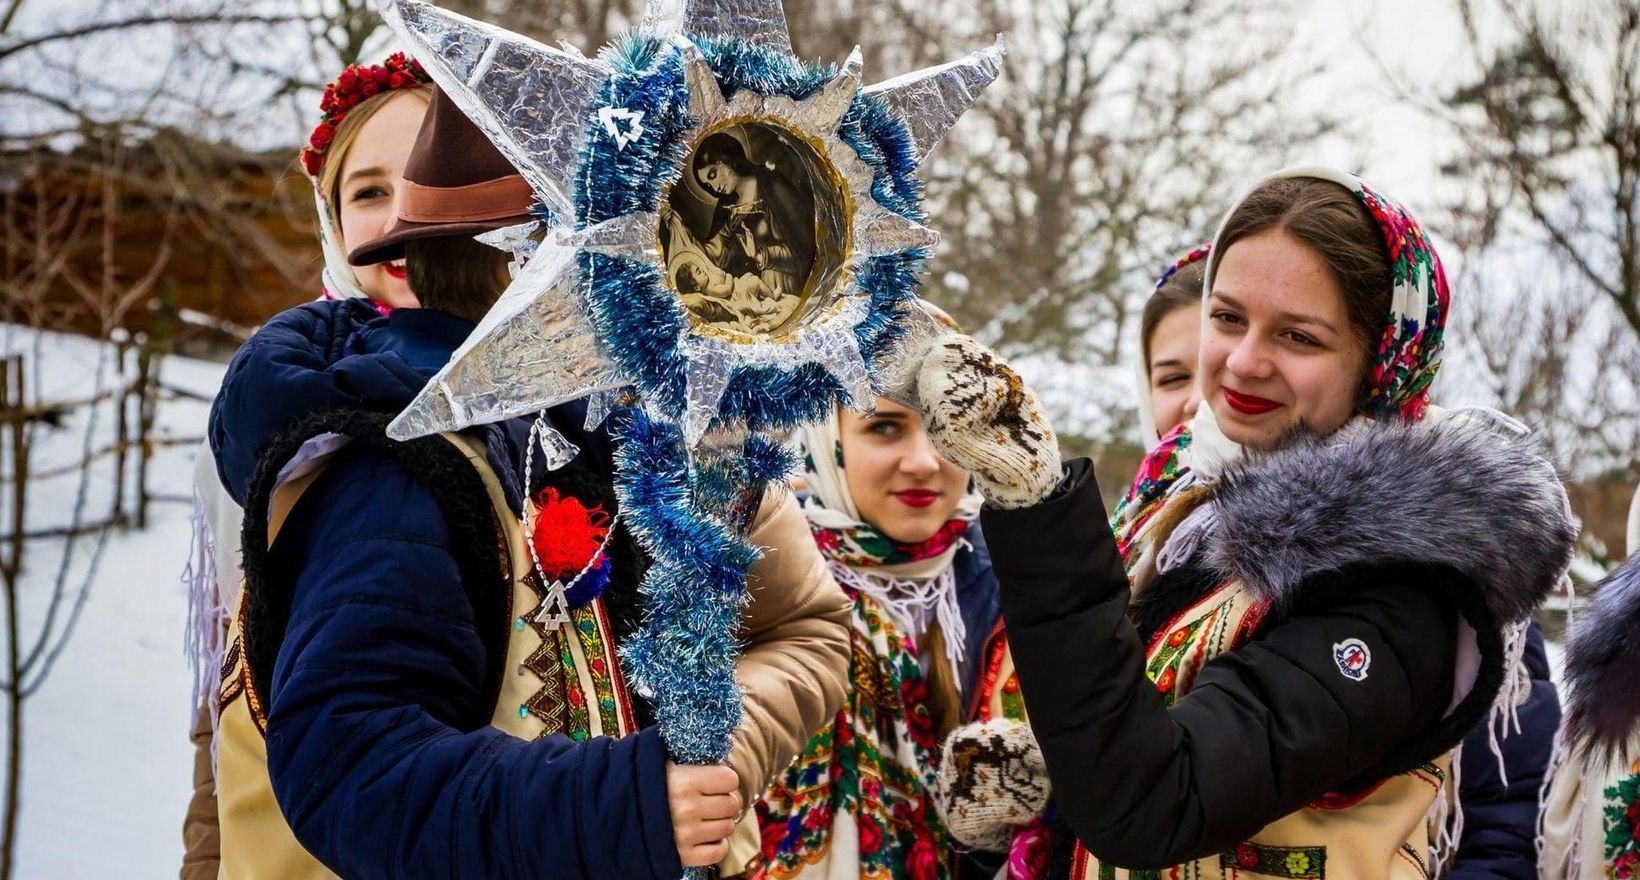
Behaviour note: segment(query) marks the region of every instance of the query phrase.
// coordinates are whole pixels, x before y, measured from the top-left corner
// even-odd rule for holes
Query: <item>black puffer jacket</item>
[[[1130,610],[1128,582],[1087,461],[1073,462],[1058,495],[1023,510],[986,509],[982,520],[1002,589],[1003,609],[1032,726],[1045,756],[1060,817],[1097,858],[1133,868],[1165,867],[1224,851],[1281,817],[1329,793],[1349,793],[1437,757],[1455,746],[1489,708],[1503,676],[1501,621],[1523,618],[1563,573],[1575,534],[1552,468],[1529,450],[1476,428],[1386,425],[1324,441],[1309,439],[1226,472],[1212,495],[1219,523],[1190,562],[1147,586],[1145,607]],[[1188,693],[1169,709],[1145,675],[1145,635],[1230,576],[1274,604],[1252,641],[1209,662]],[[1473,629],[1481,663],[1471,690],[1453,706],[1460,619]],[[1359,678],[1342,673],[1333,646],[1358,638],[1372,655],[1369,674]]]

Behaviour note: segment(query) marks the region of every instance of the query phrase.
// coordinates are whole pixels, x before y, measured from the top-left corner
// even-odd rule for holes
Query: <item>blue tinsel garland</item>
[[[848,396],[840,383],[816,363],[790,370],[741,368],[734,372],[720,404],[720,418],[742,422],[752,433],[735,455],[692,464],[679,427],[687,400],[687,361],[677,342],[689,319],[657,269],[650,263],[591,253],[581,254],[586,306],[602,341],[648,405],[670,421],[657,420],[641,409],[622,410],[611,424],[619,444],[616,487],[627,524],[654,561],[644,582],[645,625],[621,650],[626,670],[655,704],[658,723],[674,759],[686,763],[712,763],[724,760],[741,714],[740,693],[732,673],[738,649],[732,636],[745,598],[744,574],[760,553],[739,536],[768,481],[784,478],[794,464],[787,450],[757,433],[826,418]],[[632,36],[604,53],[614,69],[603,104],[643,112],[643,136],[619,150],[603,136],[588,139],[577,184],[577,225],[584,227],[637,211],[654,211],[679,174],[690,146],[684,138],[693,128],[683,70],[676,51],[652,39]],[[844,117],[839,136],[874,170],[873,195],[886,208],[921,222],[920,193],[908,132],[880,104],[861,95]],[[700,47],[726,97],[742,88],[800,99],[811,95],[836,73],[755,47],[701,40]],[[855,332],[863,357],[873,361],[898,339],[926,253],[912,250],[864,261],[856,280],[873,307]]]

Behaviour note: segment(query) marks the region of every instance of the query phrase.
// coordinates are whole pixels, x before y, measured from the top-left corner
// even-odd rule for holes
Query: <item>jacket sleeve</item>
[[[776,776],[796,758],[812,734],[836,714],[844,699],[849,657],[848,619],[853,605],[833,579],[817,549],[796,499],[782,489],[769,492],[747,537],[766,552],[748,573],[749,605],[743,619],[741,635],[744,650],[735,672],[743,691],[744,717],[734,736],[728,763],[739,774],[742,805],[749,809]]]
[[[1560,720],[1560,706],[1554,686],[1532,661],[1542,657],[1544,650],[1541,632],[1534,622],[1530,629],[1526,668],[1531,670],[1527,700],[1516,709],[1520,727],[1498,737],[1498,753],[1493,753],[1488,718],[1465,739],[1460,761],[1458,805],[1463,815],[1463,827],[1456,858],[1445,876],[1451,880],[1526,880],[1537,877],[1536,836],[1540,789],[1553,753],[1555,736]],[[1500,775],[1500,754],[1504,773]]]
[[[664,747],[654,729],[625,739],[598,738],[579,744],[559,735],[527,743],[489,727],[464,731],[457,720],[490,716],[482,690],[486,655],[449,546],[450,535],[435,500],[397,462],[378,450],[345,451],[300,499],[274,550],[297,571],[289,624],[273,670],[266,735],[270,774],[278,804],[300,843],[337,874],[352,878],[676,878],[682,874],[670,823]]]
[[[302,417],[327,408],[350,406],[391,411],[402,409],[405,391],[420,388],[427,379],[396,355],[351,356],[342,349],[346,338],[368,312],[368,306],[358,301],[344,300],[309,303],[284,311],[267,322],[238,352],[230,362],[208,419],[208,436],[222,485],[236,504],[242,505],[266,441]],[[265,393],[271,387],[279,388],[279,394]]]
[[[1339,791],[1438,720],[1451,702],[1457,610],[1422,584],[1383,582],[1347,592],[1323,610],[1294,611],[1251,642],[1206,664],[1188,694],[1169,709],[1144,674],[1144,647],[1126,615],[1129,586],[1087,461],[1073,462],[1067,488],[1046,502],[1024,510],[984,510],[983,522],[1002,590],[1003,608],[1022,691],[1063,818],[1077,836],[1099,859],[1131,868],[1157,868],[1224,851],[1278,818],[1332,791]],[[1333,657],[1333,645],[1350,637],[1366,643],[1371,657],[1367,676],[1357,681],[1341,673]]]

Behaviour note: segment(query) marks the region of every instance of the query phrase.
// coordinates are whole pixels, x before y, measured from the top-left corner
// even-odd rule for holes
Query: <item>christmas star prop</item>
[[[938,239],[921,221],[912,174],[999,71],[1003,53],[1000,42],[963,59],[861,88],[863,62],[858,48],[836,69],[811,72],[794,58],[780,0],[653,0],[635,36],[594,59],[412,0],[385,0],[381,12],[440,86],[521,171],[536,193],[542,218],[532,259],[469,340],[389,430],[398,440],[512,418],[602,391],[633,385],[652,414],[679,420],[693,446],[719,418],[768,424],[794,420],[762,407],[724,409],[724,397],[739,372],[793,371],[812,364],[826,373],[842,401],[864,410],[872,404],[873,359],[892,358],[892,344],[921,313],[908,307],[919,266],[888,266],[918,261]],[[816,262],[802,312],[772,334],[716,333],[688,314],[669,285],[658,229],[668,186],[679,183],[691,147],[735,122],[767,125],[810,147],[815,181],[837,185],[815,194],[817,222],[839,242]],[[657,362],[653,344],[622,325],[638,315],[599,294],[661,300],[673,349]]]
[[[1001,68],[1000,42],[954,62],[862,88],[863,60],[858,48],[838,67],[816,68],[794,58],[780,0],[652,0],[636,30],[590,59],[572,47],[552,47],[416,0],[378,0],[383,16],[440,86],[516,166],[535,192],[538,222],[486,234],[480,240],[514,254],[515,279],[461,348],[388,430],[401,440],[532,414],[586,396],[589,429],[612,416],[619,520],[653,559],[643,583],[644,625],[619,650],[633,690],[650,699],[671,756],[684,764],[723,761],[740,717],[740,695],[733,674],[746,571],[762,552],[743,537],[769,483],[783,479],[794,463],[778,432],[829,416],[839,404],[869,411],[877,394],[905,397],[919,345],[942,332],[916,304],[915,286],[937,235],[923,223],[917,169]],[[541,417],[532,436],[553,468],[576,453]],[[542,621],[561,623],[568,616],[563,584],[552,584],[541,601]]]

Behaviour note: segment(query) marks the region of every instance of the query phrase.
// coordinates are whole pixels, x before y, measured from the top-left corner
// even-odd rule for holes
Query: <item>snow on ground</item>
[[[17,877],[44,880],[95,877],[173,877],[181,859],[180,822],[191,791],[192,753],[187,737],[191,678],[183,652],[187,596],[179,577],[189,549],[191,505],[174,502],[151,502],[148,529],[111,532],[81,618],[61,659],[24,710],[23,795]],[[24,352],[30,374],[42,363],[39,389],[45,401],[85,399],[91,395],[99,369],[99,350],[113,351],[90,340],[0,326],[0,353]],[[63,540],[30,542],[24,579],[24,648],[29,647],[62,556]],[[71,475],[33,485],[27,513],[30,530],[69,522],[80,479]],[[157,448],[149,476],[151,493],[187,497],[191,492],[193,445]],[[36,443],[34,471],[78,459],[89,413],[84,407]],[[202,437],[209,404],[178,400],[160,405],[155,434],[160,437]],[[169,357],[161,369],[162,382],[210,395],[220,382],[222,365]],[[87,489],[87,520],[107,514],[113,464],[103,461]],[[83,583],[84,561],[95,547],[95,538],[83,538],[76,545],[70,587]],[[106,444],[113,435],[112,406],[97,408],[97,444]],[[103,364],[105,383],[112,364]]]

